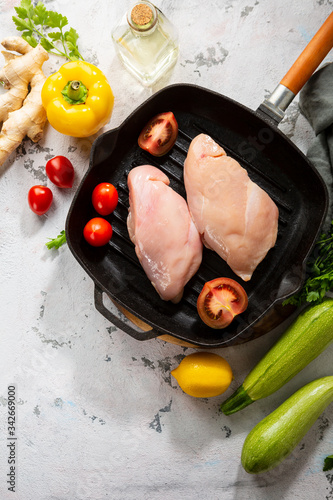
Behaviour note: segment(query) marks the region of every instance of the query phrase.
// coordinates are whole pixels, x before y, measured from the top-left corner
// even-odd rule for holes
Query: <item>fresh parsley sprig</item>
[[[324,461],[324,465],[323,470],[324,471],[332,470],[333,468],[333,455],[326,457]]]
[[[66,17],[54,11],[48,11],[43,3],[39,1],[35,8],[30,0],[21,0],[20,6],[15,8],[17,15],[12,17],[18,31],[22,32],[22,38],[28,42],[32,47],[36,47],[40,43],[45,50],[50,53],[59,56],[59,55],[73,61],[79,59],[84,60],[78,49],[77,41],[79,36],[75,29],[71,28],[64,32],[64,28],[68,25],[68,21]],[[56,30],[50,32],[50,28]]]
[[[66,243],[66,237],[65,230],[62,230],[59,235],[55,238],[51,239],[50,237],[49,239],[50,241],[46,243],[47,248],[49,249],[56,248],[54,249],[59,249],[62,245]]]
[[[330,228],[327,234],[322,234],[317,241],[308,262],[308,268],[309,274],[301,290],[296,294],[285,300],[283,304],[290,304],[298,306],[307,302],[314,304],[321,302],[325,296],[327,292],[333,289],[333,221],[332,219]]]

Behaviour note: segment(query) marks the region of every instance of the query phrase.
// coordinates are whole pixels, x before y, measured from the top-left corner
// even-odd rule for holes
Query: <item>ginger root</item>
[[[5,61],[5,65],[0,71],[0,82],[4,83],[4,88],[9,89],[7,93],[0,95],[0,126],[3,121],[0,137],[0,167],[4,163],[8,156],[19,146],[26,135],[34,142],[39,141],[43,134],[43,130],[46,120],[46,113],[42,105],[41,96],[41,90],[46,78],[41,68],[43,64],[49,57],[45,49],[38,44],[34,49],[24,40],[20,37],[9,37],[2,41],[2,46],[10,52],[2,51]],[[12,54],[17,51],[20,55]]]

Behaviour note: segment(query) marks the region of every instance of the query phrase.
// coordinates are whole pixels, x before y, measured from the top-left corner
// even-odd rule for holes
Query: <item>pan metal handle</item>
[[[332,48],[333,46],[333,13],[331,13],[324,23],[311,40],[272,93],[270,97],[261,104],[258,109],[265,113],[276,122],[279,123],[284,116],[285,111],[296,95],[302,88]]]
[[[157,337],[161,335],[158,331],[148,325],[150,329],[148,330],[137,330],[129,324],[122,320],[106,307],[103,301],[103,292],[101,288],[95,284],[94,295],[95,307],[103,316],[117,327],[137,340],[143,341],[144,340],[149,340]]]

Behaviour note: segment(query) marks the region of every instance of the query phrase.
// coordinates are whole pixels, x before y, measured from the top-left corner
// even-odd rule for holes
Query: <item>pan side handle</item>
[[[146,330],[137,330],[114,314],[111,310],[106,307],[103,300],[103,293],[102,289],[95,284],[94,295],[95,307],[106,319],[112,323],[118,328],[137,340],[143,341],[144,340],[149,340],[157,337],[161,334],[153,328]]]
[[[277,293],[277,297],[279,301],[283,300],[288,297],[298,292],[301,288],[305,278],[305,272],[302,266],[298,266],[286,272],[282,277]]]
[[[272,93],[270,97],[261,104],[258,109],[266,114],[276,122],[279,123],[284,116],[285,111],[296,95],[302,88],[332,48],[333,46],[333,13],[331,13],[324,23],[311,40]]]

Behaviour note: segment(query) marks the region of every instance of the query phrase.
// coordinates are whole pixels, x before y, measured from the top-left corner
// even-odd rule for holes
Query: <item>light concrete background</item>
[[[332,405],[327,409],[287,460],[272,472],[252,477],[241,468],[240,459],[243,442],[250,429],[299,387],[317,377],[332,374],[333,345],[276,394],[232,416],[226,417],[219,412],[219,405],[226,398],[196,399],[184,394],[170,374],[184,356],[195,351],[157,340],[138,342],[113,326],[96,311],[93,302],[93,283],[76,261],[66,246],[57,251],[48,251],[44,243],[63,229],[73,195],[87,169],[91,144],[95,138],[76,139],[60,135],[47,124],[44,137],[38,145],[26,140],[9,159],[0,178],[1,221],[0,226],[1,325],[0,340],[0,498],[22,500],[140,500],[192,500],[196,499],[225,500],[333,500],[333,474],[322,472],[324,456],[333,453]],[[155,91],[170,83],[189,82],[217,91],[255,109],[276,85],[332,10],[331,0],[214,0],[186,2],[159,0],[155,3],[178,28],[180,37],[180,57],[172,73],[151,89],[145,89],[130,76],[117,60],[110,38],[111,29],[131,4],[126,1],[47,0],[47,8],[61,12],[78,32],[81,53],[105,73],[115,94],[114,113],[104,131],[118,126],[140,104]],[[66,155],[73,163],[77,174],[72,190],[53,189],[55,201],[47,215],[39,218],[28,209],[27,194],[32,184],[49,183],[44,171],[46,160],[55,155]],[[280,333],[274,331],[261,338],[241,346],[212,351],[223,355],[233,367],[235,379],[225,396],[229,396]],[[17,385],[17,483],[15,494],[7,490],[7,386]],[[296,98],[279,128],[305,153],[314,136],[309,125],[299,112]],[[17,34],[11,18],[17,0],[0,0],[0,38]],[[43,67],[46,74],[56,71],[64,61],[52,55]],[[331,53],[325,61],[333,61]]]

